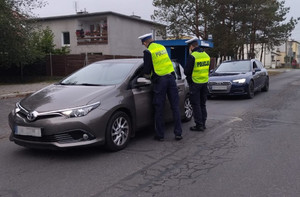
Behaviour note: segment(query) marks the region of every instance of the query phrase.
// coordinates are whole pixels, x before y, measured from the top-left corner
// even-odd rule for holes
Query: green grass
[[[282,71],[270,70],[268,70],[269,77],[270,76],[272,76],[277,75],[282,73]]]

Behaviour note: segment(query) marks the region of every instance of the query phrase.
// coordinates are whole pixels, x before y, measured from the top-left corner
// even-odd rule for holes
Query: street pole
[[[50,75],[52,78],[53,74],[52,61],[52,55],[50,51],[50,57],[49,55],[50,59]]]

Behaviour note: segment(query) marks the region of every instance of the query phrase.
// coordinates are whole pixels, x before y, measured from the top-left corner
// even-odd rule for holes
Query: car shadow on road
[[[245,95],[243,96],[244,95],[222,95],[218,96],[210,96],[209,95],[208,100],[252,100],[250,99]],[[252,99],[256,99],[254,98],[261,95],[263,95],[261,91],[257,91],[256,93],[255,91],[255,97]]]
[[[100,146],[83,147],[79,147],[64,149],[41,149],[25,148],[23,147],[15,151],[16,156],[29,157],[40,158],[55,158],[63,160],[74,160],[91,158],[101,156],[103,156],[116,153],[117,152],[112,152],[106,149],[104,145],[98,145]],[[138,142],[148,140],[149,138],[153,139],[154,131],[152,127],[148,127],[150,128],[145,128],[140,130],[135,134],[134,138],[131,138],[129,144],[131,147]]]
[[[62,160],[86,159],[91,157],[95,157],[101,155],[109,154],[110,152],[106,151],[104,147],[105,146],[95,146],[93,147],[83,147],[73,148],[58,150],[40,149],[22,148],[15,152],[15,154],[25,157],[42,158],[54,158]]]

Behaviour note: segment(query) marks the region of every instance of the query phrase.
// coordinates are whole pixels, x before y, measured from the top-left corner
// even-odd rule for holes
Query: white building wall
[[[107,17],[108,44],[81,45],[77,45],[77,41],[76,30],[81,29],[82,27],[83,20],[79,18],[64,19],[54,20],[50,20],[43,21],[39,23],[43,28],[49,27],[53,32],[55,37],[54,42],[56,48],[60,48],[63,46],[62,39],[62,32],[70,32],[70,46],[71,54],[94,53],[101,53],[104,55],[118,55],[139,56],[143,56],[143,52],[145,48],[141,43],[141,41],[137,38],[141,35],[152,32],[154,31],[155,27],[150,23],[145,22],[137,20],[131,20],[127,18],[123,18],[119,16],[108,14],[110,15],[100,17]],[[84,27],[86,31],[90,28],[87,22]],[[97,21],[94,17],[92,20]],[[160,37],[156,39],[162,39]],[[85,21],[88,19],[84,19]]]
[[[141,43],[141,41],[137,38],[140,36],[147,33],[151,33],[155,28],[153,25],[144,23],[137,21],[130,20],[126,18],[124,19],[113,15],[109,15],[111,16],[108,16],[108,42],[111,46],[110,50],[110,54],[114,55],[118,55],[123,54],[121,55],[139,56],[143,56],[143,52],[145,48]]]
[[[71,52],[71,54],[92,53],[98,53],[109,54],[109,46],[108,44],[88,45],[77,45],[77,40],[76,31],[77,29],[81,29],[81,27],[79,27],[80,23],[79,24],[78,19],[59,19],[61,20],[45,21],[41,22],[43,23],[38,23],[43,27],[41,28],[46,28],[47,26],[51,29],[54,34],[55,38],[54,39],[55,48],[60,48],[64,46],[62,40],[62,33],[65,32],[69,32],[70,34],[70,45],[69,45]]]
[[[275,50],[271,51],[264,47],[262,56],[262,60],[261,58],[261,54],[262,50],[261,44],[257,44],[254,46],[255,54],[255,58],[263,63],[264,67],[268,68],[272,68],[280,66],[280,61],[278,57],[278,55],[274,54]],[[247,59],[248,58],[247,51],[247,45],[245,45],[244,47],[244,51],[245,57],[243,58]],[[248,46],[248,51],[249,49],[249,44]],[[274,47],[277,48],[279,47]]]
[[[67,19],[69,20],[64,20],[56,21],[58,20],[50,21],[44,21],[39,23],[44,30],[47,27],[49,27],[52,31],[55,37],[54,38],[54,43],[56,48],[60,48],[63,46],[62,39],[62,32],[70,32],[70,42],[72,46],[74,44],[74,40],[71,29],[72,31],[77,25],[76,21],[73,19]]]

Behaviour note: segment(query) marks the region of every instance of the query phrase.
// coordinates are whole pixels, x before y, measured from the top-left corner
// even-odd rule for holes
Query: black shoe
[[[206,126],[203,126],[204,131],[206,128]]]
[[[164,138],[163,137],[155,136],[154,135],[154,140],[160,141],[164,141]]]
[[[175,137],[176,138],[174,139],[178,141],[183,139],[184,138],[180,135],[176,135]]]
[[[189,128],[191,129],[189,130],[194,131],[204,131],[204,128],[201,126],[194,126]]]

